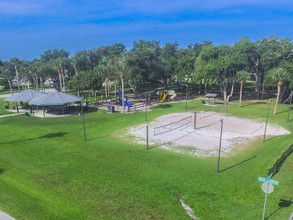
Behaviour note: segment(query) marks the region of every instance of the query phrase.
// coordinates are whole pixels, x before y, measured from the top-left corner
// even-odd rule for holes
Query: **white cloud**
[[[9,16],[20,16],[37,15],[41,15],[42,13],[50,11],[50,9],[57,3],[52,3],[52,1],[46,0],[39,1],[37,0],[9,0],[11,1],[0,0],[0,15]]]
[[[173,12],[177,11],[190,10],[211,10],[216,9],[233,7],[240,6],[269,6],[271,5],[285,7],[292,6],[292,0],[245,0],[204,0],[206,1],[198,0],[159,0],[161,1],[153,0],[143,1],[131,0],[126,1],[122,1],[121,5],[126,9],[131,10],[135,12],[143,12],[162,13]]]

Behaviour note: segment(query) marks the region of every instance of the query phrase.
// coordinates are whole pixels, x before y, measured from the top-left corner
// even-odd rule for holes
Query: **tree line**
[[[121,79],[130,86],[136,96],[142,84],[151,83],[160,81],[166,90],[171,82],[178,82],[189,83],[205,88],[209,86],[218,86],[222,93],[225,102],[229,102],[229,98],[233,95],[236,82],[242,88],[246,80],[254,80],[256,98],[261,99],[267,87],[278,86],[278,102],[286,101],[293,86],[293,44],[289,38],[280,39],[273,36],[253,42],[248,37],[244,37],[233,45],[216,45],[208,41],[192,44],[180,49],[177,43],[167,43],[161,46],[159,41],[148,41],[142,40],[133,43],[133,47],[129,51],[122,43],[116,43],[110,46],[102,46],[94,49],[79,51],[70,57],[70,53],[63,49],[56,49],[48,50],[41,54],[39,59],[29,61],[12,58],[8,61],[0,62],[0,76],[12,91],[13,84],[17,86],[17,90],[24,89],[28,81],[36,89],[42,89],[45,80],[50,79],[57,90],[62,91],[69,89],[77,91],[91,91],[95,93],[103,89],[102,84],[106,88],[108,84],[114,82],[121,83]]]

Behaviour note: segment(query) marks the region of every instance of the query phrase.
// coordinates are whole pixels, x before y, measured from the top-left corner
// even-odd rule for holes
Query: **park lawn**
[[[272,138],[268,137],[266,142],[262,142],[262,137],[246,148],[236,152],[232,156],[221,158],[221,173],[216,173],[217,158],[204,159],[167,151],[156,148],[149,150],[143,145],[135,144],[131,138],[124,135],[127,128],[145,122],[145,113],[125,114],[110,114],[100,110],[85,115],[87,142],[83,141],[82,117],[77,116],[54,118],[40,118],[20,116],[0,118],[1,139],[0,144],[0,209],[8,213],[17,219],[189,219],[177,199],[181,198],[191,206],[200,219],[260,219],[263,211],[264,194],[260,188],[261,183],[257,180],[259,176],[266,176],[269,168],[276,160],[293,142],[293,134]],[[293,195],[292,182],[293,159],[291,154],[286,160],[280,170],[273,178],[280,182],[273,193],[268,196],[267,215],[272,219],[288,219],[292,205],[279,205],[280,199],[289,200]],[[265,121],[267,104],[248,105],[240,108],[233,101],[228,108],[228,114]],[[168,104],[157,107],[148,113],[148,120],[152,120],[163,114],[186,111],[186,103],[182,102],[178,104]],[[287,122],[287,107],[280,105],[278,115],[270,114],[269,122],[280,125],[293,132],[293,121]],[[223,112],[224,108],[204,106],[200,101],[187,102],[187,111],[209,110]]]
[[[0,98],[0,115],[12,114],[12,112],[7,111],[5,107],[7,104],[7,102]]]

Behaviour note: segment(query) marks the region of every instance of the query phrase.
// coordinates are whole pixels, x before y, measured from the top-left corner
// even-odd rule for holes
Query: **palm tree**
[[[243,88],[243,87],[246,81],[249,77],[249,73],[247,71],[243,70],[238,72],[237,73],[237,79],[239,80],[240,86],[240,93],[239,102],[239,106],[240,108],[242,104]]]
[[[19,73],[18,69],[19,71],[19,66],[21,65],[21,61],[17,58],[12,58],[10,61],[10,62],[14,67],[15,72],[17,81],[18,92],[20,90],[19,81]]]
[[[281,101],[280,98],[281,91],[284,83],[284,81],[288,80],[290,78],[290,74],[284,68],[280,67],[278,67],[271,69],[268,73],[267,77],[269,77],[267,78],[276,82],[277,80],[277,87],[278,91],[277,92],[277,96],[276,103],[274,109],[274,113],[272,114],[276,114],[277,112],[278,103]]]

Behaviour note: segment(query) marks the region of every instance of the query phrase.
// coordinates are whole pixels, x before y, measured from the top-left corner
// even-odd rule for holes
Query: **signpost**
[[[264,177],[260,177],[257,179],[261,182],[263,182],[261,188],[265,193],[264,209],[263,211],[262,220],[266,219],[265,218],[265,215],[267,199],[268,194],[272,193],[274,190],[274,186],[272,185],[278,185],[279,182],[275,180],[273,180],[271,179],[272,175],[271,173],[269,176],[265,178]]]

